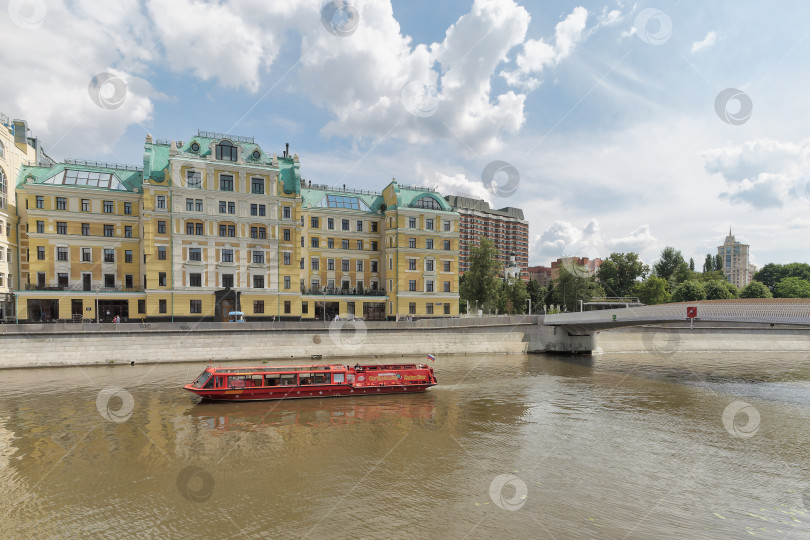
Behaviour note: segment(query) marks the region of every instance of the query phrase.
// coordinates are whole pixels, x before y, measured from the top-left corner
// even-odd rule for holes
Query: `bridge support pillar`
[[[571,335],[564,328],[551,326],[543,326],[541,317],[538,324],[525,334],[525,339],[528,343],[528,352],[547,352],[577,354],[592,354],[601,352],[596,343],[596,333],[580,335]]]

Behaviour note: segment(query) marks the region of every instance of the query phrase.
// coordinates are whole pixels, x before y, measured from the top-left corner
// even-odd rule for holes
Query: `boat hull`
[[[217,389],[207,390],[196,389],[186,384],[185,389],[209,401],[260,401],[336,397],[345,397],[371,395],[418,393],[424,392],[434,384],[419,384],[417,385],[395,385],[355,387],[348,385],[339,385],[320,386],[303,388],[298,386],[284,389],[274,388]]]

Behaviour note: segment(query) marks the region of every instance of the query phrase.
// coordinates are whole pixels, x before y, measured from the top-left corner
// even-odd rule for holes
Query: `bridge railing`
[[[634,322],[638,323],[668,321],[675,322],[688,320],[686,310],[687,306],[697,306],[697,320],[713,322],[740,322],[786,324],[810,324],[810,303],[801,302],[791,303],[787,302],[727,303],[705,303],[696,302],[692,304],[668,304],[625,308],[599,311],[575,312],[547,315],[544,320],[544,325],[608,326],[612,323],[619,322],[623,325]]]

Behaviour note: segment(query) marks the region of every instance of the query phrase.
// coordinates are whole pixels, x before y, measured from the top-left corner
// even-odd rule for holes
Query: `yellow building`
[[[17,314],[20,319],[36,321],[98,319],[110,322],[115,316],[130,319],[143,317],[143,293],[140,230],[140,209],[142,172],[137,167],[89,162],[68,161],[52,166],[21,166],[17,187],[18,209],[21,226],[21,280]]]
[[[22,120],[12,120],[0,112],[0,321],[5,322],[14,321],[15,313],[14,306],[15,298],[14,291],[20,287],[20,246],[18,228],[17,205],[15,191],[19,171],[21,167],[39,163],[48,164],[54,163],[42,151],[38,140],[27,136],[28,131],[26,122]]]
[[[20,223],[26,231],[21,240],[22,284],[18,289],[17,318],[31,321],[65,319],[178,321],[227,320],[231,312],[242,312],[248,320],[362,318],[373,320],[409,315],[420,317],[458,316],[458,214],[432,189],[399,186],[394,180],[380,193],[308,184],[301,181],[299,159],[287,149],[279,155],[267,153],[253,139],[200,131],[186,142],[146,139],[142,168],[85,162],[67,162],[50,166],[22,165],[17,183]]]

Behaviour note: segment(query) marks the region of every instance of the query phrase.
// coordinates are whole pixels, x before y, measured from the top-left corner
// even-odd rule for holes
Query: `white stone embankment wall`
[[[757,326],[741,324],[734,326],[689,328],[685,327],[657,326],[633,327],[596,333],[593,353],[695,352],[769,351],[774,352],[803,351],[810,352],[810,328],[789,328],[763,325]]]
[[[0,329],[0,368],[171,362],[211,362],[268,359],[307,360],[319,355],[325,360],[351,361],[382,357],[464,354],[531,352],[524,328],[537,329],[536,318],[501,318],[493,322],[455,319],[456,324],[421,321],[410,323],[363,323],[357,328],[346,324],[342,331],[333,326],[304,323],[247,324],[236,327],[214,323],[190,325],[155,324],[148,327],[136,324],[71,326],[31,325]]]

